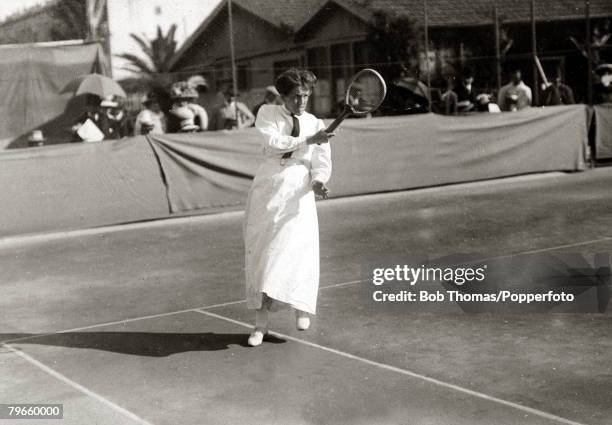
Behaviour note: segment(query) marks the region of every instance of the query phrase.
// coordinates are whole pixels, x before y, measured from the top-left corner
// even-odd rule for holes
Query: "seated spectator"
[[[277,90],[274,86],[267,86],[263,102],[259,103],[253,110],[253,115],[256,117],[259,110],[261,106],[266,105],[280,105],[282,102],[280,95]]]
[[[612,64],[602,64],[597,67],[595,71],[600,81],[596,83],[593,88],[594,96],[594,100],[593,98],[595,104],[606,103],[612,103]]]
[[[224,103],[215,111],[215,130],[222,130],[240,129],[252,126],[255,120],[255,117],[244,103],[237,101],[236,96],[234,96],[232,88],[228,87],[223,90]]]
[[[569,105],[575,103],[573,92],[570,87],[562,83],[562,78],[560,73],[556,73],[551,84],[543,91],[543,106]]]
[[[462,75],[460,82],[454,90],[457,96],[457,108],[458,112],[474,112],[476,105],[476,96],[475,91],[473,88],[474,77],[471,70],[465,70]]]
[[[532,91],[522,80],[521,70],[517,69],[511,73],[511,81],[500,89],[498,97],[499,108],[503,111],[517,111],[531,106],[532,102]]]
[[[164,114],[162,111],[156,94],[151,92],[142,99],[142,103],[145,108],[137,115],[134,126],[134,135],[143,135],[151,133],[154,134],[162,134],[166,132],[166,119]]]
[[[208,116],[205,109],[194,102],[198,97],[198,93],[194,87],[183,81],[175,83],[171,86],[170,95],[173,103],[169,111],[167,122],[167,130],[169,133],[190,132],[202,131],[208,129]]]

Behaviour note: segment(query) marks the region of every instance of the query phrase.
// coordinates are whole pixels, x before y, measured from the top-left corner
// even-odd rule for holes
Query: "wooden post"
[[[232,78],[232,89],[234,96],[238,96],[237,77],[235,60],[234,39],[233,25],[232,10],[232,0],[227,0],[228,4],[228,9],[229,31],[230,53],[231,68]]]
[[[591,105],[593,104],[593,66],[592,43],[591,27],[590,18],[590,0],[585,0],[585,8],[586,30],[586,37],[585,41],[587,52],[588,71],[587,82],[587,96],[588,104]]]
[[[428,24],[428,9],[427,0],[424,0],[424,28],[425,50],[425,58],[427,74],[427,84],[429,101],[428,104],[428,111],[430,112],[432,111],[431,92],[431,81],[429,61],[428,51],[429,49]]]
[[[538,70],[536,66],[537,54],[537,44],[536,25],[536,21],[535,0],[531,0],[531,30],[532,52],[532,71],[534,87],[533,88],[533,105],[538,107],[539,103],[539,91]]]
[[[499,17],[497,5],[495,3],[494,10],[494,15],[495,37],[495,41],[496,63],[496,76],[497,90],[499,94],[501,87],[501,64],[500,41]]]

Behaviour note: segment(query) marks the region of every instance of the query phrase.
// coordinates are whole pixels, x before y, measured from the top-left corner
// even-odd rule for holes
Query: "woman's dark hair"
[[[291,68],[279,75],[276,80],[275,87],[282,96],[288,95],[294,88],[303,86],[311,90],[316,83],[317,79],[315,75],[311,71],[294,68]]]

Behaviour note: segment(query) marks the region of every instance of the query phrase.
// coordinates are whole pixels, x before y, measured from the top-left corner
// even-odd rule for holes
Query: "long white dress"
[[[326,183],[331,175],[331,151],[328,143],[308,145],[306,139],[325,127],[322,121],[307,112],[299,116],[300,137],[291,137],[292,118],[285,106],[265,105],[260,108],[256,121],[256,126],[262,136],[264,160],[257,172],[248,196],[244,224],[246,286],[247,308],[261,309],[264,293],[272,299],[315,315],[319,280],[319,246],[318,223],[314,193],[310,187],[314,180]],[[290,159],[282,160],[282,154],[297,149]]]

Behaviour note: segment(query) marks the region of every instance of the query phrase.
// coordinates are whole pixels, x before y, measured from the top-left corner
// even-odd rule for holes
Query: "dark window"
[[[238,90],[242,91],[244,90],[248,90],[249,88],[249,66],[247,65],[238,65],[237,68],[237,78]]]
[[[280,61],[274,62],[274,78],[278,77],[281,73],[293,67],[299,68],[300,66],[300,61],[297,59],[291,59],[293,60]]]

